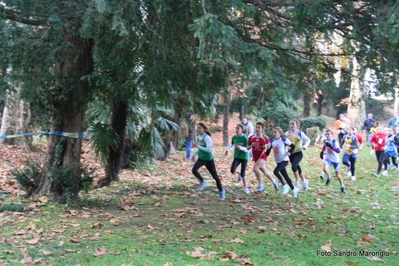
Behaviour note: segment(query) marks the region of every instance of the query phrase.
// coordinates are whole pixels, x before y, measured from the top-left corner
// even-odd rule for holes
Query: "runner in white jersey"
[[[338,141],[333,138],[333,132],[331,129],[327,129],[326,131],[323,150],[324,152],[324,156],[323,169],[325,173],[328,177],[326,183],[328,186],[332,179],[332,177],[329,172],[329,166],[333,166],[334,168],[335,174],[340,183],[341,187],[341,192],[345,192],[345,187],[343,181],[343,179],[340,174],[340,149]]]
[[[324,146],[325,135],[327,128],[324,128],[322,134],[318,135],[315,140],[315,145],[316,147],[317,145],[320,156],[320,159],[323,161],[322,164],[320,176],[320,179],[324,180],[324,172],[323,167],[324,163],[324,152],[322,150]]]
[[[286,166],[288,165],[289,158],[289,154],[294,151],[295,146],[292,142],[283,135],[283,130],[279,127],[275,127],[273,130],[273,134],[274,138],[270,142],[267,149],[267,154],[268,156],[273,149],[274,155],[275,160],[277,165],[273,172],[275,176],[279,179],[282,184],[282,194],[287,194],[290,187],[292,191],[292,195],[295,199],[297,196],[298,190],[292,183],[291,179],[290,179],[286,170]],[[290,151],[287,152],[286,146],[290,146]],[[287,183],[287,184],[283,181],[282,175]]]

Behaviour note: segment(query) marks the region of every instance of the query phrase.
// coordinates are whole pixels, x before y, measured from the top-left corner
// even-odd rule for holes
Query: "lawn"
[[[202,171],[209,184],[202,193],[197,191],[198,182],[191,173],[192,162],[183,160],[184,154],[179,151],[165,162],[157,162],[137,171],[123,171],[120,181],[107,188],[91,190],[81,194],[81,208],[48,203],[47,197],[28,199],[0,192],[0,198],[3,208],[12,204],[24,204],[26,211],[20,212],[0,211],[0,265],[172,265],[370,265],[374,264],[399,265],[399,195],[399,174],[395,174],[395,170],[390,170],[388,177],[373,177],[377,166],[375,157],[367,146],[361,151],[358,159],[356,181],[351,181],[344,168],[340,171],[345,181],[346,193],[341,193],[339,183],[335,178],[328,187],[319,177],[321,163],[316,148],[312,146],[305,152],[301,166],[310,181],[308,191],[300,191],[297,199],[277,193],[269,182],[264,193],[256,193],[255,177],[251,170],[253,162],[249,163],[247,177],[250,182],[252,193],[248,195],[243,193],[242,183],[236,182],[236,178],[230,176],[229,171],[232,155],[223,157],[225,147],[215,146],[214,151],[218,171],[227,192],[225,201],[220,201],[215,183],[205,169]],[[272,170],[275,164],[271,156],[267,169]]]

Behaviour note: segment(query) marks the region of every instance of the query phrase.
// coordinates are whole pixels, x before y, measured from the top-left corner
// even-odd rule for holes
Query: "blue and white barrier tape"
[[[83,133],[64,132],[42,132],[40,133],[28,133],[9,135],[0,135],[0,139],[16,138],[21,137],[27,137],[36,135],[40,135],[37,137],[40,137],[44,134],[53,135],[64,137],[79,139],[83,139]]]

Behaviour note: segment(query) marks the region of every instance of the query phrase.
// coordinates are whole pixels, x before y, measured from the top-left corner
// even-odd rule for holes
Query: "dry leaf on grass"
[[[239,256],[235,253],[230,251],[226,251],[225,254],[225,258],[233,259],[233,260],[237,258]]]
[[[326,243],[324,246],[321,246],[321,249],[327,252],[331,252],[331,244]]]
[[[379,258],[375,256],[371,256],[373,257],[368,257],[366,258],[372,261],[384,261],[384,260]]]
[[[54,254],[50,251],[48,250],[47,250],[43,250],[42,253],[47,256]]]
[[[101,256],[108,254],[106,252],[106,248],[104,247],[99,247],[101,248],[96,248],[95,252],[92,254],[96,257]]]
[[[114,218],[110,220],[110,222],[112,225],[119,226],[121,223],[122,222],[118,219]]]

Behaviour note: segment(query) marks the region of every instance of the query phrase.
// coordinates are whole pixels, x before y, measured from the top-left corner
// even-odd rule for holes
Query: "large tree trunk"
[[[360,86],[360,66],[355,56],[353,56],[352,62],[353,66],[352,73],[352,77],[350,91],[350,101],[348,107],[348,115],[352,120],[352,125],[360,129],[366,119],[366,108],[364,98],[364,93]]]
[[[32,129],[29,125],[31,121],[31,110],[30,103],[25,102],[19,99],[20,88],[16,87],[12,90],[7,91],[6,96],[6,103],[3,114],[1,127],[0,131],[0,135],[9,135],[26,133],[30,133]],[[35,147],[31,144],[32,142],[32,136],[26,137],[10,138],[4,139],[0,139],[0,143],[12,145],[18,145],[23,147],[32,151],[36,151]]]
[[[125,102],[121,99],[119,97],[115,97],[112,101],[112,128],[119,137],[117,149],[111,149],[107,159],[107,163],[105,167],[105,177],[100,179],[97,184],[98,189],[99,188],[110,185],[111,182],[119,180],[119,176],[121,168],[122,168],[125,145],[125,140],[127,120],[127,106]]]
[[[309,117],[310,115],[311,105],[313,98],[313,94],[308,92],[305,92],[303,96],[304,109],[303,110],[303,117]]]
[[[56,64],[55,68],[59,76],[56,83],[55,92],[55,108],[59,111],[59,115],[52,118],[50,122],[51,124],[50,131],[73,132],[83,133],[84,129],[84,118],[87,105],[87,96],[89,89],[89,83],[85,80],[81,79],[81,77],[88,75],[92,72],[92,43],[90,41],[70,35],[66,41],[70,44],[70,48],[65,50],[65,55],[69,56],[68,61]],[[37,186],[32,195],[47,194],[52,202],[61,203],[66,203],[68,199],[75,200],[78,196],[81,177],[80,160],[82,143],[82,139],[68,138],[60,137],[53,135],[49,135],[45,162],[42,173],[35,181]],[[58,173],[53,170],[58,168]]]

